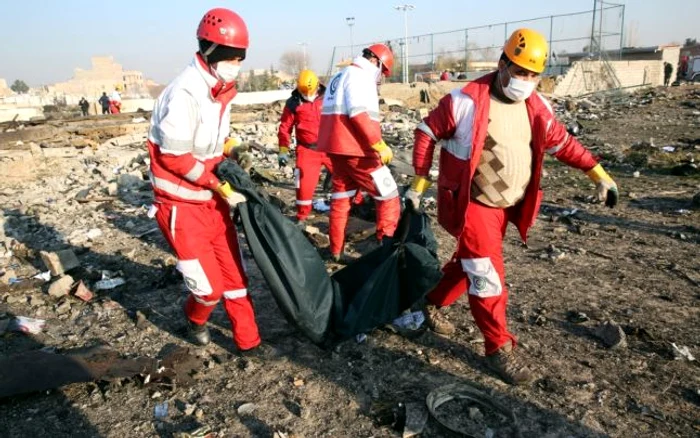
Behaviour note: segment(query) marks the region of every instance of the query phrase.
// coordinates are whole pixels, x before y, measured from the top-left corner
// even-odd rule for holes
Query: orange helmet
[[[319,81],[317,75],[313,71],[309,70],[302,70],[299,74],[297,82],[297,88],[300,94],[306,96],[310,96],[314,94],[318,89]]]
[[[383,44],[373,44],[366,49],[374,55],[381,61],[382,65],[382,73],[386,76],[391,75],[391,71],[393,67],[394,61],[394,56],[390,48]]]
[[[523,28],[514,31],[503,47],[503,51],[508,59],[515,64],[521,67],[536,73],[542,73],[545,69],[548,56],[548,45],[544,36],[536,31],[530,29]]]

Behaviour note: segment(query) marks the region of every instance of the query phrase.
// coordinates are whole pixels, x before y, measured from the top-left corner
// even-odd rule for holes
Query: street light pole
[[[298,44],[302,46],[303,50],[303,68],[306,69],[307,69],[307,50],[306,52],[307,43],[305,42],[299,42]]]
[[[394,9],[404,11],[404,25],[405,29],[403,49],[403,60],[402,64],[403,70],[402,74],[403,78],[402,79],[403,83],[408,83],[408,25],[407,23],[408,11],[415,9],[415,6],[409,4],[405,4],[400,6],[394,6]]]
[[[350,35],[351,45],[350,44],[351,51],[350,56],[351,60],[354,55],[354,51],[353,30],[353,26],[355,23],[355,17],[346,17],[346,21],[350,29]]]

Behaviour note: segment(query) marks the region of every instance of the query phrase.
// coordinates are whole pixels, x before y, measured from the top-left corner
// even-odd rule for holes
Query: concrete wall
[[[598,61],[578,61],[573,63],[567,73],[557,81],[553,94],[559,96],[578,96],[611,88],[615,85],[606,71],[604,64]],[[663,60],[640,61],[610,61],[609,63],[618,78],[621,87],[654,86],[663,85]],[[674,56],[669,53],[669,57]]]
[[[669,62],[673,67],[673,71],[671,77],[671,81],[674,81],[676,78],[677,70],[679,65],[681,48],[679,47],[672,47],[664,49],[662,59],[663,62]]]
[[[18,121],[27,121],[34,117],[43,115],[43,105],[53,105],[53,98],[45,96],[18,95],[7,98],[0,98],[0,122],[12,120],[18,114]],[[292,90],[273,90],[269,91],[242,93],[238,93],[233,102],[234,105],[268,104],[289,99]],[[122,113],[131,113],[139,110],[152,111],[155,99],[122,99]],[[101,113],[101,107],[96,102],[92,101],[88,112],[92,115]],[[80,96],[66,96],[66,104],[77,106]]]
[[[43,116],[43,111],[41,108],[33,107],[28,107],[22,108],[7,106],[0,105],[0,122],[12,121],[16,115],[18,121],[26,121],[30,120],[35,117]]]
[[[232,102],[235,105],[267,104],[288,99],[291,95],[292,90],[272,90],[270,91],[250,92],[238,93]]]

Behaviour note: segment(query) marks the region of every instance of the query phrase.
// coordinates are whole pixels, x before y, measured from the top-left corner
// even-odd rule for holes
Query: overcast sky
[[[201,17],[208,8],[221,6],[233,9],[247,21],[252,45],[243,68],[265,68],[279,64],[280,55],[286,50],[301,50],[299,43],[306,42],[312,68],[322,72],[328,69],[334,45],[350,45],[350,31],[344,18],[355,16],[353,31],[355,44],[404,36],[403,14],[392,7],[403,2],[378,0],[330,1],[301,0],[293,1],[199,1],[126,0],[107,2],[92,0],[24,0],[18,1],[0,0],[0,77],[10,82],[21,78],[31,86],[69,80],[75,67],[89,68],[91,56],[111,55],[127,69],[142,70],[147,77],[166,84],[188,63],[196,49],[195,31]],[[593,0],[502,0],[495,2],[464,0],[410,0],[416,9],[408,14],[409,35],[417,35],[593,9]],[[631,42],[637,45],[652,45],[681,42],[687,37],[699,37],[700,0],[627,0],[615,2],[626,4],[625,28],[631,35]],[[553,40],[584,37],[590,34],[591,15],[554,19]],[[469,42],[479,45],[496,45],[504,43],[503,26],[471,32]],[[435,50],[459,50],[465,43],[462,33],[436,36],[432,43]],[[615,33],[621,24],[620,10],[611,10],[605,14],[604,32]],[[426,54],[430,52],[430,39],[422,38],[409,43],[409,54]],[[555,50],[580,50],[586,41],[554,44]],[[549,33],[549,19],[524,24]],[[605,38],[606,47],[619,46],[619,35]]]

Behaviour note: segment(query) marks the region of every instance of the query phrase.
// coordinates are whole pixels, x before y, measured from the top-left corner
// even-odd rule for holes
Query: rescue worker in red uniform
[[[326,154],[317,150],[318,134],[325,86],[319,83],[318,77],[312,70],[302,70],[298,76],[297,87],[287,101],[281,117],[281,121],[278,131],[279,152],[278,161],[280,167],[287,166],[289,159],[289,149],[293,129],[297,140],[295,178],[297,215],[296,219],[302,225],[312,210],[313,198],[323,165],[332,174],[332,166],[330,160]]]
[[[261,343],[247,284],[236,229],[230,217],[230,208],[246,199],[214,175],[215,168],[231,151],[236,142],[229,138],[231,101],[236,94],[235,81],[249,44],[248,30],[242,18],[230,9],[216,8],[206,13],[200,22],[197,33],[199,49],[190,65],[161,93],[154,106],[148,140],[151,163],[151,178],[155,199],[151,214],[155,216],[159,227],[178,258],[177,268],[181,273],[190,292],[184,307],[190,333],[196,343],[204,346],[211,341],[206,324],[212,311],[222,298],[232,328],[234,341],[240,351],[252,350]]]
[[[111,114],[118,114],[121,112],[122,100],[120,92],[122,91],[122,86],[119,84],[117,84],[114,91],[109,99],[109,110]]]
[[[548,101],[535,90],[546,63],[548,51],[546,39],[534,30],[520,29],[515,31],[506,43],[496,71],[446,95],[415,130],[413,161],[416,176],[404,197],[417,208],[424,192],[430,186],[429,173],[436,142],[442,141],[437,184],[438,222],[457,239],[457,251],[444,267],[442,280],[427,297],[426,320],[433,331],[446,335],[454,333],[454,327],[439,308],[451,305],[464,293],[468,292],[470,308],[476,323],[484,336],[487,364],[505,381],[514,384],[528,383],[534,376],[524,360],[515,353],[515,336],[508,331],[506,321],[507,294],[502,249],[503,238],[509,221],[517,227],[524,241],[537,216],[541,199],[540,184],[545,153],[587,174],[596,183],[599,198],[612,208],[617,202],[617,186],[586,149],[558,122]]]
[[[330,249],[332,259],[336,262],[346,262],[344,255],[345,231],[351,207],[351,200],[362,190],[368,192],[376,201],[377,240],[392,237],[397,226],[400,213],[400,202],[396,183],[386,165],[392,160],[393,153],[383,140],[379,123],[378,86],[382,76],[390,76],[394,60],[392,51],[385,44],[375,44],[363,50],[362,55],[355,58],[351,64],[332,78],[324,97],[319,131],[318,150],[329,155],[333,170],[330,218]]]

